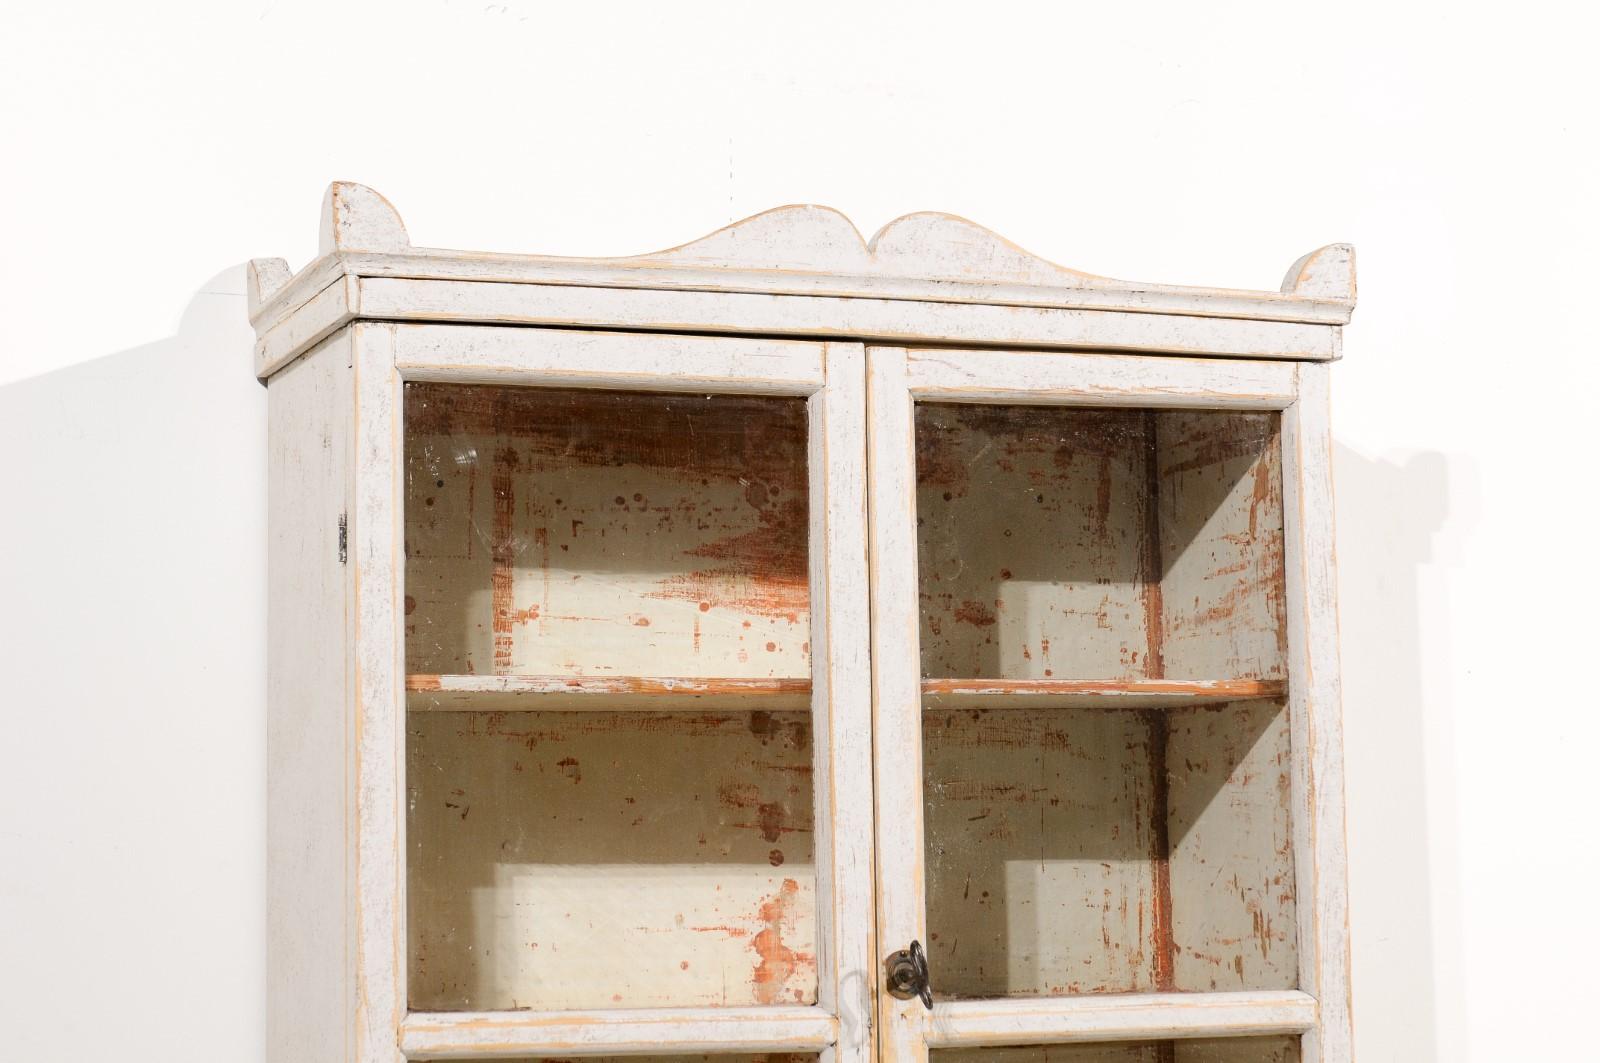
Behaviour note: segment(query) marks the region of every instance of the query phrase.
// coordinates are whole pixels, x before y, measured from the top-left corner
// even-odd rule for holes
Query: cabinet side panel
[[[347,333],[341,333],[273,377],[269,384],[269,461],[268,968],[267,1057],[270,1063],[317,1063],[348,1058],[350,962],[347,873],[349,728],[347,668],[347,566],[340,563],[341,523],[347,506],[350,388]]]
[[[1328,366],[1298,366],[1300,398],[1284,415],[1283,434],[1289,700],[1294,750],[1295,861],[1298,899],[1300,988],[1318,998],[1318,1026],[1303,1039],[1303,1063],[1350,1063],[1352,1048],[1349,972],[1350,966],[1344,804],[1342,716],[1331,467],[1332,440],[1329,419]]]

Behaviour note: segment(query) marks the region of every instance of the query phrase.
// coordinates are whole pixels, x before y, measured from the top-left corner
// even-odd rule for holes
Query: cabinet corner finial
[[[334,181],[328,188],[323,201],[319,245],[319,254],[324,255],[345,251],[391,252],[409,250],[410,241],[398,212],[384,197],[370,188],[354,182]]]
[[[258,312],[292,277],[287,261],[281,258],[259,258],[250,260],[247,266],[247,307],[249,316],[254,319]]]
[[[1344,243],[1326,245],[1303,256],[1290,267],[1281,286],[1281,292],[1309,298],[1336,300],[1354,304],[1356,297],[1356,267],[1354,246]]]

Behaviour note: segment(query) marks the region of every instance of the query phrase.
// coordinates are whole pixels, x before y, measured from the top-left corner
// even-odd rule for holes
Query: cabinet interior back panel
[[[916,433],[922,667],[928,677],[1081,680],[1282,678],[1284,629],[1281,466],[1277,414],[1202,410],[1159,410],[926,403],[917,406]]]
[[[1122,1042],[1095,1044],[1034,1045],[933,1050],[930,1054],[931,1063],[1299,1063],[1301,1057],[1298,1037],[1281,1036],[1222,1039],[1186,1039],[1163,1042]]]
[[[809,677],[807,415],[804,399],[412,383],[406,386],[406,665],[411,673],[619,676]]]
[[[929,709],[923,713],[928,950],[935,994],[943,999],[1049,996],[1089,993],[1290,989],[1297,983],[1288,717],[1280,702],[1260,701],[1173,710]]]
[[[1282,678],[1286,640],[1281,455],[1278,414],[1174,410],[1151,414],[1154,424],[1162,603],[1160,645],[1165,678]]]
[[[495,712],[411,713],[408,719],[408,877],[410,1006],[419,1010],[557,1009],[815,1003],[817,988],[811,732],[807,713],[692,713]]]

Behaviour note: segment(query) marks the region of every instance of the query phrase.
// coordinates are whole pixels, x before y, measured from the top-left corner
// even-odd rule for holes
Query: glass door
[[[422,326],[399,337],[423,358],[441,350],[475,370],[411,364],[403,393],[406,695],[405,770],[406,1053],[413,1058],[544,1057],[658,1050],[654,1058],[866,1060],[870,899],[870,749],[865,637],[863,372],[860,346]]]
[[[1284,411],[1295,402],[1294,366],[1070,354],[869,349],[880,948],[884,980],[881,1049],[891,1063],[996,1058],[1028,1063],[1050,1060],[1297,1060],[1298,1036],[1314,1024],[1315,999],[1301,990],[1303,856],[1295,819],[1308,793],[1292,699],[1285,537]]]

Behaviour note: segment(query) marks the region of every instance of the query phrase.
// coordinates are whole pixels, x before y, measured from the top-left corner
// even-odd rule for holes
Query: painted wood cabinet
[[[252,262],[250,308],[270,410],[270,1059],[277,1063],[590,1058],[917,1063],[1346,1063],[1351,1056],[1327,380],[1354,302],[1353,252],[1334,244],[1296,262],[1278,293],[1130,284],[1059,268],[958,217],[909,214],[867,242],[835,211],[782,207],[668,252],[627,259],[570,259],[414,249],[391,205],[366,187],[338,182],[327,192],[319,258],[293,277],[281,259]]]

